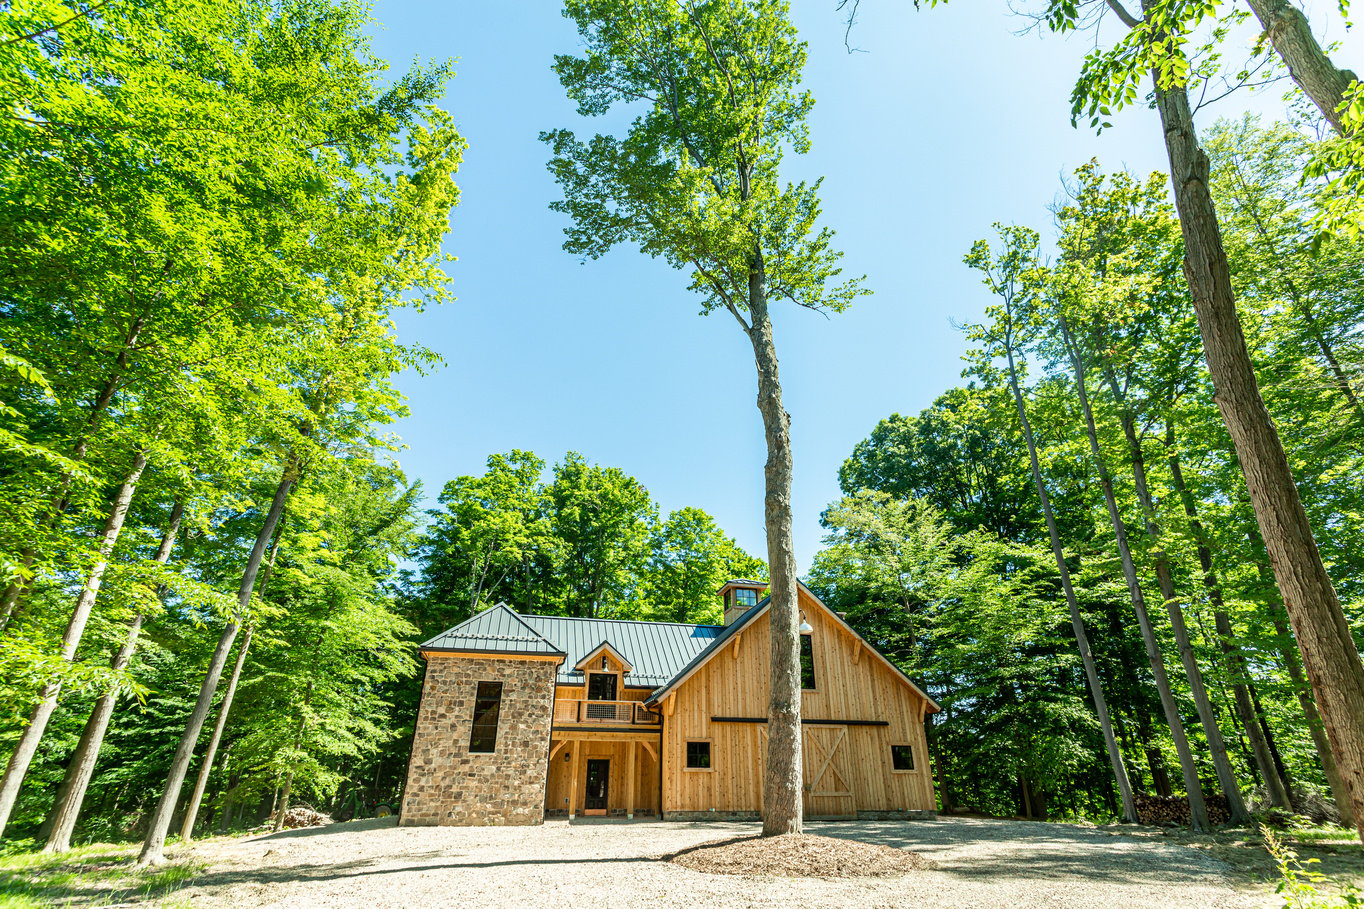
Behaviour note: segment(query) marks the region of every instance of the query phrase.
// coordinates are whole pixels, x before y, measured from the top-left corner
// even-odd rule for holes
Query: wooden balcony
[[[661,714],[647,709],[639,701],[619,701],[572,699],[556,699],[554,705],[553,724],[568,724],[654,727],[661,724]]]

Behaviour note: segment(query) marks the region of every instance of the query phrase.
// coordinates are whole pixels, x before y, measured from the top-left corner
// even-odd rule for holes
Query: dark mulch
[[[684,867],[704,873],[761,876],[834,878],[894,876],[933,868],[934,864],[919,854],[886,846],[869,844],[851,840],[806,834],[790,834],[774,837],[753,836],[706,842],[663,858]]]

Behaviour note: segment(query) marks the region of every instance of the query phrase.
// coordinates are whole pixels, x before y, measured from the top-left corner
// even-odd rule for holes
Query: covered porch
[[[551,735],[545,811],[546,817],[569,817],[595,816],[633,819],[637,815],[660,816],[660,757],[661,737],[658,731],[611,731],[555,728]]]

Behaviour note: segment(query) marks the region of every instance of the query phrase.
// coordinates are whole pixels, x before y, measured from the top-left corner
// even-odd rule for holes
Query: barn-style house
[[[426,671],[400,816],[403,825],[537,824],[547,817],[654,815],[668,819],[759,816],[762,806],[768,679],[768,604],[764,583],[740,579],[723,586],[723,626],[524,615],[500,604],[421,644]],[[924,716],[940,707],[803,585],[799,589],[801,626],[804,804],[807,817],[906,816],[934,810],[934,789],[925,746]]]

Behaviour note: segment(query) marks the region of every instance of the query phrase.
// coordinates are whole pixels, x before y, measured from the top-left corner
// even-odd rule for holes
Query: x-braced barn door
[[[848,726],[811,725],[802,727],[804,778],[805,782],[804,810],[807,817],[856,817],[856,809],[849,770]]]
[[[847,746],[849,727],[806,724],[802,726],[803,801],[804,813],[806,817],[856,818],[856,809],[848,768],[850,750]],[[758,785],[759,803],[761,804],[762,781],[765,776],[767,739],[765,726],[759,725],[757,740],[760,771]]]

